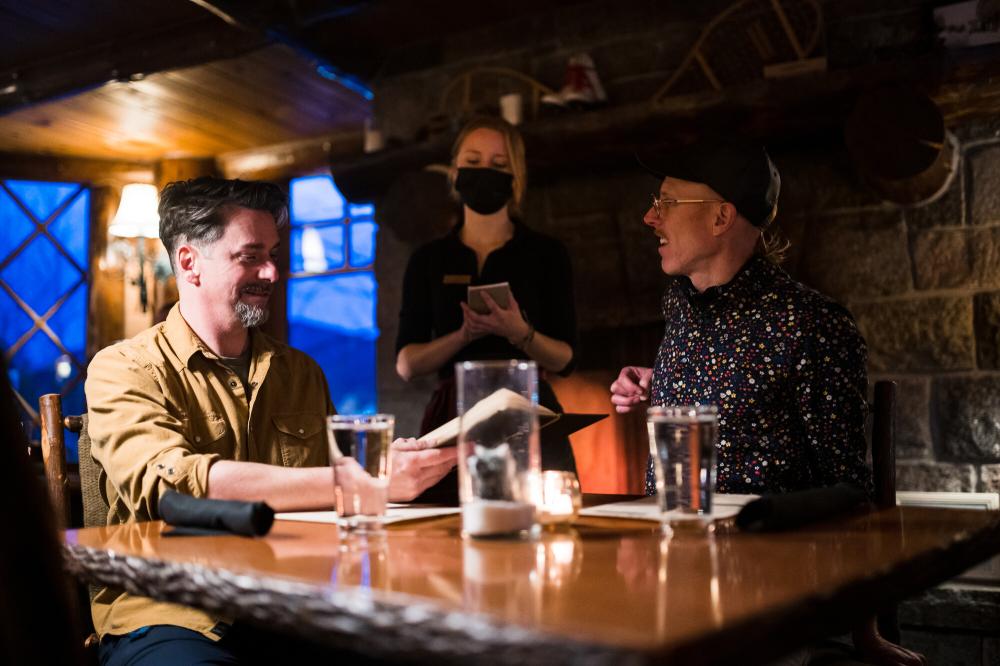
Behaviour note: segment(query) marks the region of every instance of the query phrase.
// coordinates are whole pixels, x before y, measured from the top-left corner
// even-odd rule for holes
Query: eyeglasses
[[[653,194],[652,201],[652,206],[657,214],[662,219],[663,209],[677,205],[684,204],[707,203],[725,203],[725,201],[720,199],[674,199],[666,197],[657,197]]]

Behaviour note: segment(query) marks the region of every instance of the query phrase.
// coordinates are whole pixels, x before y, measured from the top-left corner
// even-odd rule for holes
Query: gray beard
[[[266,307],[251,305],[238,300],[235,306],[235,312],[239,320],[244,327],[248,329],[264,324],[268,319],[270,313]]]

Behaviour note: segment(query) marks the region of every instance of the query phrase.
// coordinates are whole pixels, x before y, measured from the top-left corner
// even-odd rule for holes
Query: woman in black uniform
[[[539,368],[539,403],[551,409],[562,412],[552,388],[544,378],[547,371],[566,375],[572,370],[577,336],[570,261],[565,247],[558,240],[531,230],[520,221],[520,207],[525,193],[526,171],[523,141],[514,126],[495,118],[478,118],[465,125],[454,144],[450,179],[463,206],[462,220],[448,234],[417,249],[411,257],[404,278],[397,351],[397,371],[404,380],[437,371],[440,381],[424,413],[421,432],[425,433],[455,417],[454,364],[465,360],[534,359]],[[465,302],[468,285],[489,284],[508,281],[513,295],[506,309],[490,301],[490,314],[473,312]],[[542,444],[542,468],[575,471],[575,461],[567,438]],[[448,501],[458,496],[454,471],[416,501]]]

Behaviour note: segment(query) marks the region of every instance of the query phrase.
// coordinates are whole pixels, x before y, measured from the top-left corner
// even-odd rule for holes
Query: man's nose
[[[643,222],[647,225],[654,228],[658,225],[660,221],[659,216],[652,205],[648,209],[643,217]]]
[[[261,280],[266,280],[272,282],[277,282],[280,274],[275,259],[268,259],[260,265],[258,275]]]

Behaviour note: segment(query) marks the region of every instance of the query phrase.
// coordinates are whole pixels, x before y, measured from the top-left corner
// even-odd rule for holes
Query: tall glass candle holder
[[[456,364],[457,408],[460,418],[458,445],[459,493],[462,512],[462,535],[472,537],[525,536],[536,526],[534,489],[540,468],[540,457],[537,412],[537,369],[534,361],[510,360],[512,361],[466,362]]]

